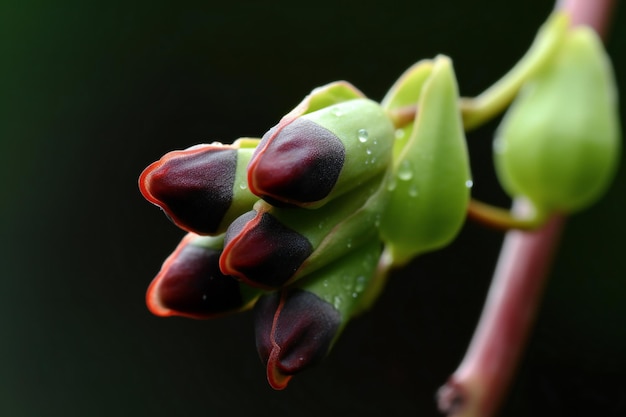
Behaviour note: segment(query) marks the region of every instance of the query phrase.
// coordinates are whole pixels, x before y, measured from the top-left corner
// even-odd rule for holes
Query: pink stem
[[[555,215],[544,226],[535,232],[509,231],[505,238],[485,305],[476,330],[464,359],[445,385],[438,391],[438,403],[440,411],[454,417],[490,417],[496,413],[505,396],[524,348],[539,305],[554,253],[558,245],[560,235],[565,223],[565,216]],[[602,36],[606,36],[610,15],[615,4],[613,0],[557,0],[556,8],[567,12],[571,18],[572,25],[587,25],[593,28]],[[524,214],[529,208],[525,201],[515,200],[513,207],[515,213]]]
[[[556,9],[566,11],[570,17],[572,26],[583,25],[592,27],[601,37],[606,38],[608,33],[609,25],[613,10],[616,4],[615,0],[557,0]]]
[[[546,276],[565,220],[563,216],[555,215],[539,230],[532,232],[512,231],[507,233],[496,268],[493,279],[479,323],[464,359],[447,383],[439,392],[439,407],[441,411],[456,416],[491,416],[496,412],[505,393],[521,354],[536,313]],[[522,215],[528,207],[524,201],[518,199],[514,205],[514,211]]]

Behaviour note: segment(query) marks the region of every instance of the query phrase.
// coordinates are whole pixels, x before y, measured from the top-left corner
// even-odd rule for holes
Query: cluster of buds
[[[390,266],[399,265],[418,254],[441,246],[453,239],[463,223],[468,199],[469,166],[458,105],[458,93],[450,60],[444,56],[415,65],[396,83],[382,103],[373,102],[348,82],[336,82],[316,89],[260,139],[241,138],[228,145],[216,142],[169,153],[146,168],[138,180],[143,197],[160,207],[175,224],[188,233],[168,258],[147,291],[147,307],[157,316],[180,316],[202,320],[253,308],[258,353],[267,368],[268,381],[273,388],[283,389],[294,374],[316,363],[327,354],[350,319],[372,305]],[[410,103],[409,117],[399,124],[398,117]]]
[[[176,225],[188,233],[170,255],[148,289],[147,306],[156,315],[203,319],[253,309],[257,348],[272,388],[283,389],[294,374],[316,363],[327,354],[350,319],[369,307],[379,294],[390,268],[404,265],[418,255],[444,247],[455,238],[475,204],[470,198],[472,183],[465,131],[469,120],[484,120],[494,115],[492,109],[507,106],[510,98],[518,96],[502,121],[494,146],[497,175],[506,191],[514,198],[522,197],[532,202],[539,214],[576,211],[598,199],[611,180],[617,164],[620,132],[611,66],[594,32],[584,29],[565,31],[565,19],[556,15],[538,37],[539,41],[554,46],[554,54],[540,53],[541,66],[521,64],[521,68],[533,68],[520,83],[519,72],[513,71],[513,82],[502,82],[502,92],[472,108],[461,100],[451,60],[443,55],[416,63],[399,78],[379,104],[346,82],[336,82],[317,88],[261,138],[241,138],[228,145],[216,142],[169,153],[146,168],[138,180],[143,197],[161,208]],[[497,224],[499,214],[484,214]]]

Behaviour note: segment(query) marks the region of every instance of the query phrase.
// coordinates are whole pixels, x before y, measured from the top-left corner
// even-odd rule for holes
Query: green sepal
[[[283,225],[297,232],[308,240],[314,250],[288,282],[293,282],[328,264],[356,248],[377,237],[377,228],[379,216],[376,210],[375,201],[382,183],[382,174],[367,183],[335,199],[324,206],[314,210],[308,210],[300,208],[280,207],[273,206],[261,200],[255,204],[254,209],[258,212],[269,213]]]
[[[421,60],[413,65],[403,73],[393,85],[382,100],[381,105],[387,112],[412,106],[416,106],[416,111],[420,111],[417,107],[423,86],[432,73],[433,64],[433,60]],[[397,159],[400,153],[406,144],[414,125],[414,120],[395,130],[395,142],[393,150],[393,158]]]
[[[383,248],[381,242],[377,239],[371,239],[366,243],[352,250],[340,258],[307,275],[290,287],[309,291],[333,306],[340,314],[342,318],[340,326],[335,339],[336,340],[351,318],[363,312],[370,304],[370,299],[375,296],[369,291],[376,276],[378,262]]]
[[[257,138],[240,138],[232,143],[232,146],[237,148],[237,161],[235,177],[233,185],[233,195],[231,204],[224,216],[220,224],[217,234],[223,234],[232,221],[244,213],[250,210],[251,208],[258,199],[249,189],[247,182],[247,167],[256,147],[261,140]]]
[[[404,264],[416,255],[443,247],[457,235],[463,225],[469,200],[471,181],[468,153],[460,114],[458,89],[451,60],[444,56],[438,56],[434,61],[432,74],[424,84],[419,99],[415,124],[407,143],[394,161],[387,178],[385,188],[388,199],[381,218],[380,232],[395,265]]]
[[[314,89],[292,110],[281,119],[279,126],[283,124],[288,123],[294,119],[301,116],[330,106],[335,104],[354,99],[361,98],[365,98],[364,94],[349,82],[345,81],[335,81]]]
[[[308,208],[316,208],[354,188],[359,186],[385,170],[390,162],[394,140],[394,126],[384,110],[379,104],[369,99],[359,98],[335,104],[305,115],[301,117],[310,120],[333,133],[341,142],[345,149],[345,160],[337,181],[330,194],[322,200],[306,206]]]
[[[620,125],[617,104],[616,87],[610,61],[596,33],[588,27],[577,27],[569,32],[551,63],[540,71],[528,81],[506,114],[497,132],[494,143],[494,159],[498,178],[506,192],[513,197],[523,196],[529,199],[540,214],[556,211],[570,213],[586,208],[602,196],[615,174],[620,154]]]

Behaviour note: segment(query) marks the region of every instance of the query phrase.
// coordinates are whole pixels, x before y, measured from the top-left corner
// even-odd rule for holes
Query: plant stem
[[[503,400],[524,348],[537,311],[553,255],[556,250],[565,221],[565,216],[554,215],[540,228],[533,232],[519,231],[509,231],[506,235],[483,311],[468,350],[460,365],[438,393],[439,410],[451,417],[491,417],[496,413]],[[586,25],[592,27],[602,36],[606,36],[610,15],[615,4],[613,0],[558,0],[555,8],[569,14],[571,25]],[[528,214],[529,204],[522,200],[515,200],[513,206],[513,213],[523,218]]]
[[[505,109],[512,101],[525,81],[544,66],[554,54],[555,50],[559,47],[569,24],[569,18],[566,14],[554,13],[540,29],[531,46],[527,52],[510,71],[477,97],[461,99],[461,108],[465,131],[471,130],[490,120]]]
[[[461,364],[448,381],[439,391],[439,404],[440,410],[454,416],[490,416],[494,414],[501,402],[520,356],[535,315],[549,267],[565,220],[563,216],[555,215],[550,218],[544,226],[534,232],[512,231],[506,235],[482,315],[468,350]],[[527,215],[530,207],[526,201],[516,200],[513,209],[514,213],[523,217]]]
[[[475,221],[492,228],[507,231],[512,229],[525,230],[533,230],[538,228],[543,225],[546,219],[544,213],[537,212],[537,210],[529,210],[529,214],[522,218],[513,214],[510,210],[494,206],[472,198],[468,206],[468,218]]]

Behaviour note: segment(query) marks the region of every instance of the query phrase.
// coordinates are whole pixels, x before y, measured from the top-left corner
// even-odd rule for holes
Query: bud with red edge
[[[249,285],[265,289],[275,289],[288,284],[344,255],[360,245],[377,237],[376,220],[379,189],[382,182],[382,175],[317,209],[311,210],[287,207],[275,207],[261,200],[256,203],[253,210],[241,216],[232,223],[225,235],[224,251],[220,259],[220,267],[223,273],[234,276]]]
[[[395,136],[395,129],[385,110],[377,103],[364,97],[360,92],[346,82],[329,84],[315,90],[295,109],[264,135],[256,150],[248,167],[248,182],[252,192],[274,205],[281,206],[285,205],[316,208],[366,182],[386,169],[390,159]]]
[[[261,359],[266,366],[268,382],[275,389],[284,389],[293,375],[302,371],[316,364],[326,356],[351,318],[360,313],[372,303],[382,288],[376,281],[385,278],[375,273],[383,246],[375,239],[309,275],[288,288],[264,295],[259,299],[254,308],[255,329],[257,349]]]
[[[221,273],[218,265],[223,243],[223,237],[200,236],[189,232],[181,241],[175,250],[165,261],[160,271],[149,286],[146,297],[147,306],[152,313],[159,316],[180,316],[199,319],[205,319],[243,310],[250,307],[260,294],[258,290],[247,287],[234,278]]]
[[[140,191],[147,200],[160,207],[175,224],[184,230],[200,234],[216,235],[224,232],[233,219],[249,209],[258,198],[248,190],[245,173],[246,167],[259,140],[242,138],[229,145],[217,143],[199,145],[180,151],[169,152],[144,170],[139,179]]]

